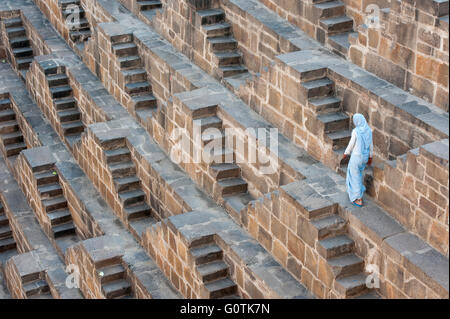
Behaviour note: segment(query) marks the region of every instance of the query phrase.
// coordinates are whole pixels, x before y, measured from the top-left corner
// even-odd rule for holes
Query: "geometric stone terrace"
[[[448,0],[379,1],[369,17],[365,1],[261,0],[0,0],[0,179],[0,299],[142,299],[291,299],[295,298],[346,299],[449,298],[449,143],[448,84],[449,45]],[[364,114],[374,133],[374,164],[364,173],[367,192],[363,209],[350,204],[345,187],[345,167],[338,165],[351,135],[351,116],[356,113]]]

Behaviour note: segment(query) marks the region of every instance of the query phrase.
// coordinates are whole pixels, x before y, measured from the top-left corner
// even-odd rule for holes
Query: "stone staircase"
[[[54,299],[50,291],[50,288],[47,282],[44,278],[43,274],[38,272],[38,273],[29,274],[21,277],[22,282],[24,291],[28,299]]]
[[[16,243],[13,237],[12,231],[9,225],[9,221],[5,213],[3,205],[0,200],[0,254],[4,253],[4,252],[16,249]]]
[[[202,293],[201,297],[205,299],[239,299],[237,285],[230,278],[230,272],[229,267],[223,260],[223,250],[217,245],[212,238],[206,241],[200,241],[199,244],[194,245],[190,248],[190,252],[193,258],[196,269],[204,285],[201,292]]]
[[[304,93],[308,100],[308,105],[313,111],[315,115],[315,119],[312,119],[318,122],[320,132],[323,132],[325,142],[331,144],[337,156],[339,156],[343,154],[351,138],[350,119],[348,115],[343,111],[341,99],[336,96],[335,91],[335,84],[327,77],[323,75],[317,76],[309,76],[306,81],[302,82]]]
[[[86,43],[92,35],[89,22],[86,17],[86,13],[84,9],[81,4],[81,0],[59,0],[60,9],[64,18],[67,22],[66,22],[69,28],[69,37],[76,45],[79,50],[82,51]],[[71,6],[76,6],[78,9],[79,17],[79,21],[72,21],[66,19],[71,15],[74,14],[74,10],[72,10]]]
[[[105,151],[106,158],[116,191],[123,209],[124,217],[128,222],[131,227],[135,237],[140,238],[141,235],[145,228],[155,223],[154,219],[151,215],[151,209],[147,203],[145,194],[142,188],[141,182],[137,175],[136,167],[131,157],[131,153],[128,147],[122,145]]]
[[[252,196],[248,192],[248,183],[242,178],[241,169],[236,163],[235,155],[233,149],[229,148],[227,144],[226,130],[224,129],[222,120],[219,117],[210,115],[205,117],[194,120],[194,126],[200,127],[201,136],[205,158],[208,162],[208,166],[209,174],[214,178],[213,194],[214,198],[226,206],[229,212],[235,217],[239,216],[241,211],[249,202],[253,200]]]
[[[208,9],[204,10],[198,10],[197,14],[201,20],[202,29],[206,33],[210,48],[210,51],[214,53],[214,62],[216,66],[216,75],[221,79],[232,77],[239,74],[248,73],[248,69],[243,64],[242,55],[238,49],[238,43],[232,34],[231,25],[225,21],[225,12],[221,9]]]
[[[12,108],[10,99],[0,99],[0,146],[5,157],[9,159],[13,164],[21,151],[27,148],[23,136],[16,118],[16,115]]]
[[[121,259],[114,258],[101,261],[96,263],[97,276],[98,276],[101,283],[101,288],[104,295],[106,299],[129,299],[134,298],[132,288],[130,283],[127,279],[126,269],[123,267]]]
[[[59,244],[62,251],[65,251],[65,242],[77,241],[76,230],[71,213],[68,207],[68,202],[63,193],[63,190],[60,184],[59,177],[53,167],[43,166],[41,167],[37,167],[33,172],[42,205],[50,221],[52,231],[55,241]]]
[[[46,78],[55,109],[56,109],[56,115],[61,127],[61,132],[69,144],[71,146],[81,139],[81,134],[84,132],[85,126],[82,121],[82,116],[77,105],[77,102],[73,96],[73,91],[70,85],[69,80],[66,74],[56,68],[46,70]]]
[[[353,31],[354,22],[352,18],[346,15],[346,11],[345,4],[339,0],[313,0],[313,5],[320,17],[319,24],[325,33],[323,39],[317,39],[321,42],[326,44],[337,54],[343,57],[346,57],[350,46],[349,37],[356,34]]]
[[[322,203],[319,199],[320,197],[305,181],[298,192],[296,198],[303,207],[303,214],[310,223],[310,232],[317,251],[326,261],[329,269],[334,277],[334,290],[338,293],[341,298],[361,298],[367,295],[377,297],[376,293],[367,287],[366,282],[365,261],[355,254],[355,242],[349,237],[346,223],[344,219],[337,215],[334,205],[330,205],[330,202]],[[317,200],[311,200],[316,197]]]
[[[8,53],[10,60],[12,64],[19,73],[23,80],[25,80],[25,76],[33,60],[34,55],[33,50],[31,47],[31,43],[28,37],[22,21],[21,17],[16,17],[8,19],[2,19],[4,30],[8,39],[7,43],[9,47]]]
[[[137,46],[134,44],[133,40],[130,41],[128,37],[113,37],[112,47],[120,68],[119,77],[119,82],[123,89],[131,98],[133,102],[133,110],[140,118],[150,117],[157,107],[157,102],[152,93],[152,87],[148,80],[146,71],[143,65],[142,59],[139,55]]]
[[[151,11],[153,10],[162,8],[162,2],[158,0],[137,0],[136,3],[140,12],[147,11]]]

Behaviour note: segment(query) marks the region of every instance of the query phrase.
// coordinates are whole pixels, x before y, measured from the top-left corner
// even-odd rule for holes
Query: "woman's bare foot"
[[[361,199],[357,199],[355,202],[357,205],[362,206],[363,206],[363,200]]]

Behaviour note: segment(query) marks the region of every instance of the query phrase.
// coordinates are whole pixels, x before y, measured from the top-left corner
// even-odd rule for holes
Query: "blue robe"
[[[353,118],[357,137],[355,146],[351,155],[347,171],[346,182],[348,195],[351,202],[353,202],[358,199],[362,199],[366,189],[363,182],[363,173],[370,155],[370,148],[372,141],[372,131],[368,125],[363,115],[359,114],[355,114]]]

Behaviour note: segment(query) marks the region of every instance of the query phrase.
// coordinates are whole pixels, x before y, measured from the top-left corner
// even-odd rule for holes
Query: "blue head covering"
[[[369,127],[365,118],[362,114],[356,113],[358,114],[354,114],[353,119],[354,124],[357,135],[357,138],[360,144],[361,150],[360,148],[361,154],[365,155],[369,153],[370,151],[370,146],[372,142],[372,131],[370,127]]]

